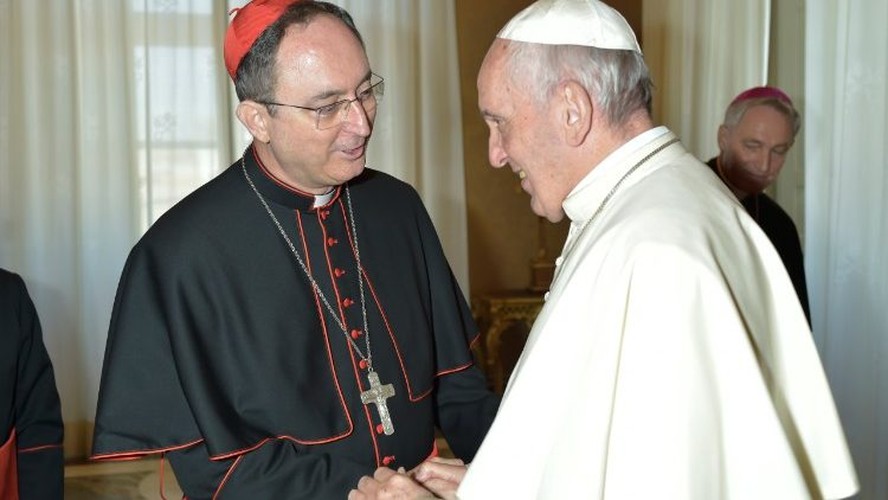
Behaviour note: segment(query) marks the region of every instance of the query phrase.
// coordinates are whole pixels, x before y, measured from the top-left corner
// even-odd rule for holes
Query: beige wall
[[[516,176],[508,168],[492,169],[487,160],[487,129],[477,109],[476,75],[487,49],[498,31],[511,17],[533,0],[456,0],[456,10],[462,103],[469,252],[470,292],[473,296],[499,290],[528,288],[531,283],[530,263],[537,255],[541,239],[545,241],[548,258],[552,261],[559,253],[569,225],[566,220],[554,226],[531,213],[528,195],[522,191]],[[637,33],[641,33],[641,0],[615,0],[607,2],[622,12]]]

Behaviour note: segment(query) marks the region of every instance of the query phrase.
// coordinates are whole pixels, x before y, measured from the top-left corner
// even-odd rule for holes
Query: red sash
[[[17,447],[16,449],[15,429],[11,430],[9,439],[0,448],[0,499],[7,500],[18,500]]]

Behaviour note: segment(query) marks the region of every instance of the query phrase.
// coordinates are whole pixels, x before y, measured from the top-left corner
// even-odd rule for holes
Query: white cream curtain
[[[234,118],[231,86],[221,61],[221,42],[228,19],[227,9],[245,1],[183,0],[0,0],[0,113],[0,266],[23,274],[36,304],[56,373],[66,425],[66,456],[75,457],[87,454],[106,336],[116,284],[129,248],[152,222],[176,201],[226,167],[249,141]],[[378,0],[339,2],[351,10],[365,38],[374,68],[387,79],[387,90],[370,153],[370,164],[414,184],[425,200],[458,278],[468,293],[466,229],[453,0]]]
[[[643,49],[655,86],[653,104],[655,120],[673,130],[691,152],[705,160],[718,153],[716,135],[718,126],[722,120],[725,108],[733,97],[743,89],[765,83],[768,75],[770,0],[643,0]]]
[[[881,0],[838,2],[827,0],[809,0],[806,4],[806,114],[803,129],[807,133],[805,154],[807,235],[805,243],[809,289],[814,332],[832,387],[861,483],[859,499],[888,499],[888,200],[888,33],[884,28],[888,20],[888,3]]]
[[[450,263],[464,293],[469,296],[468,251],[461,109],[454,0],[337,0],[333,2],[349,10],[364,38],[372,68],[386,79],[386,97],[377,116],[376,126],[368,154],[368,164],[412,184],[418,191],[432,217]]]
[[[61,396],[66,428],[66,454],[84,454],[88,431],[84,422],[94,411],[104,343],[116,282],[128,247],[137,235],[136,172],[133,167],[135,143],[130,66],[133,59],[126,34],[130,28],[126,5],[121,2],[71,2],[12,0],[0,6],[0,118],[0,265],[23,275],[37,307]]]

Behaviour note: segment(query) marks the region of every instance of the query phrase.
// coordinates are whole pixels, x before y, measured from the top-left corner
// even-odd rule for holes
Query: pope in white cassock
[[[619,13],[597,0],[540,0],[517,15],[501,30],[486,56],[478,78],[479,107],[490,129],[489,160],[495,168],[509,165],[530,195],[534,212],[554,222],[567,215],[572,223],[548,296],[510,380],[494,424],[469,469],[439,462],[427,462],[407,475],[380,469],[374,479],[364,478],[350,499],[429,495],[417,483],[443,497],[465,499],[796,499],[843,498],[856,493],[857,481],[835,406],[804,314],[782,262],[766,236],[712,171],[686,151],[672,131],[653,125],[650,115],[651,81],[634,33]]]

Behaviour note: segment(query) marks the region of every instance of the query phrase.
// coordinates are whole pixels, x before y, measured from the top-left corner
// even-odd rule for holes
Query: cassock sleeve
[[[361,477],[371,473],[366,466],[340,458],[333,458],[330,454],[302,451],[299,445],[287,440],[269,440],[256,449],[227,460],[210,460],[203,443],[184,450],[170,452],[166,455],[172,465],[181,488],[189,499],[215,498],[219,500],[251,498],[324,499],[345,498]]]
[[[498,409],[500,399],[487,389],[485,377],[477,366],[473,365],[467,369],[440,377],[437,382],[436,392],[437,408],[437,423],[455,456],[467,463],[472,461],[491,425]]]
[[[500,403],[500,397],[489,389],[485,375],[474,362],[470,345],[479,340],[479,330],[446,258],[434,225],[416,193],[411,188],[420,221],[422,244],[430,285],[433,329],[438,357],[438,375],[435,381],[436,423],[455,455],[467,463],[472,460],[492,424]]]
[[[4,279],[4,288],[8,288],[11,292],[3,291],[2,296],[12,299],[2,306],[13,308],[13,331],[19,334],[18,364],[14,402],[15,417],[13,423],[16,434],[17,461],[20,497],[46,499],[63,498],[63,427],[58,393],[56,387],[52,365],[42,339],[42,333],[36,310],[20,277],[13,275],[11,279]]]
[[[168,457],[177,475],[180,485],[189,498],[210,498],[218,493],[217,499],[238,498],[285,498],[300,499],[345,498],[361,477],[371,473],[365,465],[322,453],[303,451],[302,447],[287,440],[271,440],[256,449],[232,459],[216,461],[210,460],[204,444],[183,450],[168,453]],[[436,391],[438,424],[454,453],[468,463],[472,460],[493,420],[500,400],[486,389],[486,380],[478,368],[472,365],[467,369],[439,377]]]

